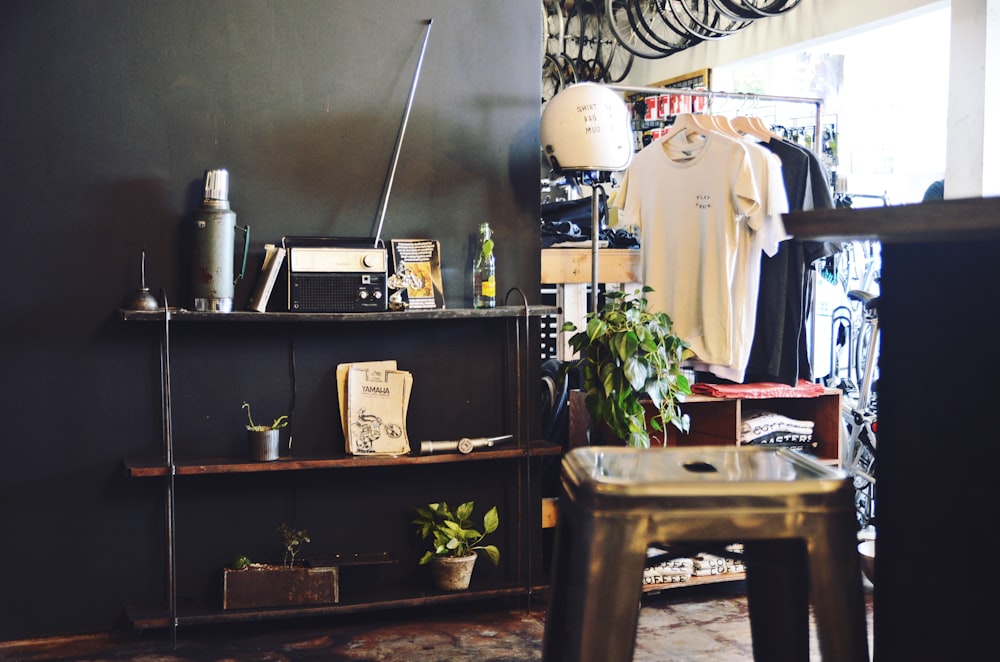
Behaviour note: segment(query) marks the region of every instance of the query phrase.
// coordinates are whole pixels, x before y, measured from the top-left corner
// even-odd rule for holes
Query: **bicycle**
[[[880,336],[878,313],[879,297],[859,290],[853,290],[847,293],[850,300],[860,303],[863,314],[863,324],[856,337],[854,350],[856,355],[863,355],[863,364],[859,366],[861,378],[854,398],[848,390],[842,400],[842,414],[845,429],[842,446],[842,466],[854,482],[856,515],[861,530],[875,527],[877,423],[877,364]]]
[[[875,241],[846,242],[836,257],[832,258],[825,273],[827,278],[843,289],[846,296],[846,304],[835,307],[832,314],[831,371],[826,383],[843,391],[841,449],[842,467],[852,479],[855,490],[856,517],[860,531],[874,533],[876,504],[877,410],[878,360],[880,345],[880,330],[878,316],[880,263],[880,245]],[[887,195],[838,194],[837,206],[853,208],[854,198],[870,198],[874,203],[889,206]]]

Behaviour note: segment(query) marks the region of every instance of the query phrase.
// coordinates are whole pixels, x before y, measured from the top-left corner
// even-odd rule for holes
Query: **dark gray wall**
[[[153,292],[165,291],[172,305],[189,306],[185,235],[205,168],[227,167],[231,174],[231,201],[240,223],[252,226],[251,270],[259,264],[262,244],[289,235],[370,236],[383,186],[428,17],[435,19],[386,217],[385,237],[436,237],[441,239],[447,307],[468,307],[469,236],[482,219],[496,226],[499,291],[520,286],[534,303],[538,296],[538,150],[540,29],[537,0],[458,2],[453,0],[201,1],[21,1],[5,1],[0,16],[0,195],[4,239],[0,416],[8,429],[0,471],[0,640],[118,627],[123,605],[163,600],[164,590],[161,485],[123,477],[122,459],[159,453],[161,432],[157,330],[121,322],[116,309],[137,286],[140,250],[147,251],[147,279]],[[421,403],[432,412],[414,421],[416,434],[448,434],[501,425],[494,411],[473,424],[490,391],[451,408],[434,399],[435,380],[461,374],[458,387],[472,393],[495,374],[466,375],[483,345],[477,325],[447,330],[403,323],[398,330],[350,328],[323,335],[319,330],[215,328],[179,331],[176,363],[178,430],[189,454],[236,452],[242,442],[240,401],[252,399],[260,417],[275,415],[289,403],[288,346],[296,342],[298,367],[296,432],[308,449],[336,443],[330,372],[338,361],[395,356],[415,356]],[[178,507],[181,516],[206,506],[212,525],[182,530],[182,552],[193,558],[185,591],[207,592],[213,570],[230,548],[215,539],[228,537],[263,554],[255,523],[296,516],[295,501],[325,482],[299,488],[276,480],[281,499],[258,497],[246,482],[193,484]],[[414,477],[389,475],[380,503],[399,502],[391,490],[404,490]],[[303,523],[341,531],[355,523],[343,512],[328,523]],[[245,305],[252,278],[237,287],[236,306]],[[378,475],[348,478],[368,486]],[[447,422],[432,431],[429,416]],[[201,542],[206,529],[220,536]]]

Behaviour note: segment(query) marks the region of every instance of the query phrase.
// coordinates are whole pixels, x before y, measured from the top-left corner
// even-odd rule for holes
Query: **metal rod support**
[[[816,105],[816,123],[814,131],[814,138],[813,151],[820,155],[822,151],[822,111],[823,99],[817,98],[720,91],[677,88],[669,88],[646,86],[633,86],[617,84],[609,84],[605,87],[621,92],[626,92],[652,94],[668,94],[672,93],[695,96],[708,97],[710,103],[713,98],[734,99],[749,101],[759,101],[812,104]]]

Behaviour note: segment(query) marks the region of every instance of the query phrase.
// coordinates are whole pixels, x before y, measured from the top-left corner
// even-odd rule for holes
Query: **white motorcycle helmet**
[[[564,88],[548,101],[541,118],[540,136],[543,153],[555,171],[622,171],[629,165],[632,157],[634,140],[628,108],[619,94],[597,83],[583,82]]]

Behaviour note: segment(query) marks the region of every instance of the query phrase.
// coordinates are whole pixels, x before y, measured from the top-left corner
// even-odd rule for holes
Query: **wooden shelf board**
[[[444,309],[349,313],[318,313],[234,311],[229,313],[203,312],[171,308],[169,321],[186,322],[203,322],[244,323],[248,322],[321,323],[340,322],[351,323],[423,320],[444,320],[516,318],[525,316],[525,307],[518,305],[498,306],[492,309]],[[165,310],[143,311],[120,309],[122,319],[126,321],[151,322],[164,320]],[[558,307],[545,305],[528,305],[528,316],[535,317],[551,315],[558,313]]]
[[[203,458],[175,461],[174,475],[195,475],[274,472],[283,471],[320,470],[431,464],[474,461],[513,459],[526,456],[535,457],[561,454],[562,446],[542,441],[534,441],[526,448],[512,448],[476,451],[468,454],[444,453],[423,456],[415,455],[366,457],[362,456],[316,457],[291,457],[269,462],[258,462],[235,457]],[[170,476],[170,468],[163,459],[142,459],[138,460],[126,460],[124,464],[127,476],[134,477]]]
[[[541,250],[541,284],[569,284],[592,283],[592,248],[550,248]],[[600,283],[638,283],[642,281],[641,272],[641,251],[634,249],[598,249],[598,277]]]
[[[177,625],[199,625],[357,613],[395,608],[407,608],[499,598],[528,596],[530,592],[540,592],[547,589],[543,586],[534,587],[530,590],[523,584],[505,583],[490,587],[472,587],[465,591],[452,592],[422,591],[399,589],[374,589],[367,593],[365,600],[346,600],[333,604],[274,608],[225,610],[203,606],[183,606],[178,609]],[[169,609],[130,606],[126,609],[129,622],[134,629],[141,630],[170,627],[174,624]]]

